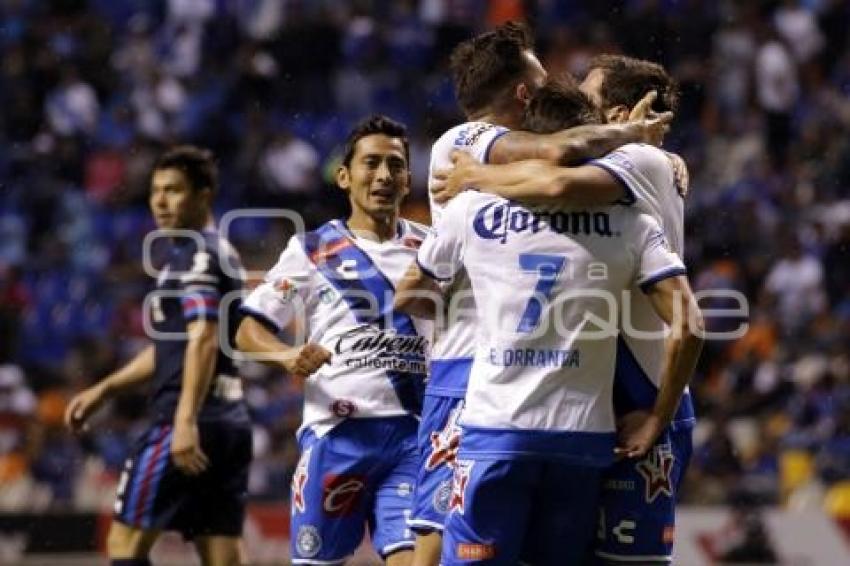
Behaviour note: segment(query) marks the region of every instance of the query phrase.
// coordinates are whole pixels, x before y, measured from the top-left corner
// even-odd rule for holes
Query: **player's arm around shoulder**
[[[566,165],[575,164],[604,155],[617,148],[629,143],[651,143],[662,138],[668,130],[674,116],[670,111],[659,114],[651,114],[637,117],[632,121],[620,124],[592,124],[575,127],[550,134],[538,134],[520,131],[511,131],[495,140],[489,153],[489,163],[497,164],[529,159],[542,159],[558,165]],[[655,98],[655,93],[648,93],[638,105]]]
[[[623,182],[609,170],[595,165],[584,165],[576,167],[564,167],[542,159],[533,159],[498,165],[479,164],[463,153],[457,152],[452,155],[453,167],[435,171],[432,192],[434,200],[439,203],[446,202],[463,191],[473,189],[529,204],[598,206],[610,204],[627,196]]]

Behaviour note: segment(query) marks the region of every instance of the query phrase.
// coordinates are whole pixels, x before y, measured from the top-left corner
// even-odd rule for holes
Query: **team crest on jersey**
[[[308,471],[309,462],[312,448],[303,452],[299,461],[292,479],[291,489],[292,493],[292,502],[293,512],[297,512],[304,513],[306,506],[304,493],[304,489],[309,478]]]
[[[452,483],[451,495],[448,507],[449,512],[457,512],[463,515],[465,507],[465,493],[469,482],[474,461],[468,460],[458,460],[455,465]]]
[[[333,288],[329,286],[324,286],[319,289],[317,293],[320,302],[327,305],[333,303],[334,299],[337,294]]]
[[[319,554],[322,544],[322,540],[316,527],[309,525],[302,525],[299,529],[296,538],[296,549],[301,558],[312,558]]]
[[[669,497],[673,497],[673,491],[671,475],[675,459],[670,444],[656,446],[647,454],[646,458],[636,465],[636,469],[644,479],[645,487],[645,499],[647,503],[652,503],[659,495],[663,494]]]
[[[435,431],[430,434],[431,451],[425,464],[426,470],[433,470],[444,464],[450,467],[454,465],[459,447],[461,431],[458,425],[458,420],[463,406],[458,406],[452,410],[443,429],[439,432]]]
[[[290,301],[297,295],[298,288],[293,281],[287,278],[282,278],[274,283],[274,289],[279,293],[279,297],[284,301]]]

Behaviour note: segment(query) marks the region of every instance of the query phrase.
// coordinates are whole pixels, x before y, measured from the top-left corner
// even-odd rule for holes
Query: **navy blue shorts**
[[[597,547],[595,552],[601,563],[621,562],[625,564],[671,562],[675,528],[675,501],[691,456],[692,448],[692,428],[686,427],[675,430],[668,429],[644,459],[627,459],[619,461],[606,470],[603,475]]]
[[[241,536],[244,521],[249,467],[252,456],[252,437],[250,428],[221,423],[203,423],[199,424],[201,447],[210,460],[209,468],[197,476],[184,475],[174,464],[170,453],[173,427],[169,425],[152,426],[139,440],[127,461],[119,482],[114,510],[114,519],[129,526],[144,530],[175,530],[190,538],[197,536]]]
[[[397,551],[414,548],[413,535],[406,522],[410,515],[416,478],[418,457],[416,442],[417,420],[411,416],[347,419],[320,438],[307,428],[299,437],[301,456],[292,481],[291,506],[291,555],[293,564],[318,564],[341,563],[356,550],[363,538],[367,524],[375,551],[385,557]]]
[[[464,405],[463,398],[450,397],[425,394],[419,433],[419,468],[412,516],[409,525],[418,532],[442,531],[445,523],[451,491],[453,472],[460,440],[461,429],[458,424],[458,419]]]
[[[460,460],[456,463],[448,516],[444,531],[441,565],[476,564],[513,566],[525,562],[541,566],[557,566],[581,564],[590,551],[596,526],[601,469],[556,462],[529,460]]]

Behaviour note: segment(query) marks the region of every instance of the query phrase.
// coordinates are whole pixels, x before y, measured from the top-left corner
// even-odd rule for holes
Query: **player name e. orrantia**
[[[580,351],[576,349],[542,349],[524,348],[504,349],[490,348],[488,359],[490,364],[498,366],[544,367],[567,368],[578,368],[580,364]]]
[[[426,368],[430,349],[429,341],[425,336],[400,334],[393,330],[383,329],[371,324],[364,324],[344,332],[338,336],[333,352],[345,359],[347,364],[357,360],[382,358],[380,359],[396,358],[401,363],[392,365],[392,370],[420,372]]]
[[[477,235],[483,239],[499,240],[502,244],[506,243],[509,233],[520,233],[528,230],[532,233],[548,230],[559,234],[582,235],[595,235],[605,237],[619,237],[621,232],[612,230],[609,212],[584,210],[568,211],[532,211],[508,202],[489,203],[478,211],[473,221],[473,228]]]

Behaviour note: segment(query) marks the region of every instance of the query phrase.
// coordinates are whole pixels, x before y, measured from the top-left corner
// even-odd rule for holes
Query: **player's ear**
[[[349,168],[344,165],[340,165],[336,172],[336,183],[343,191],[348,192],[351,186],[351,181]]]
[[[523,106],[527,106],[530,100],[532,95],[531,91],[525,82],[519,82],[515,88],[515,98],[522,103]]]
[[[405,182],[402,191],[403,196],[409,195],[412,183],[412,175],[408,168],[408,172],[405,176]]]

